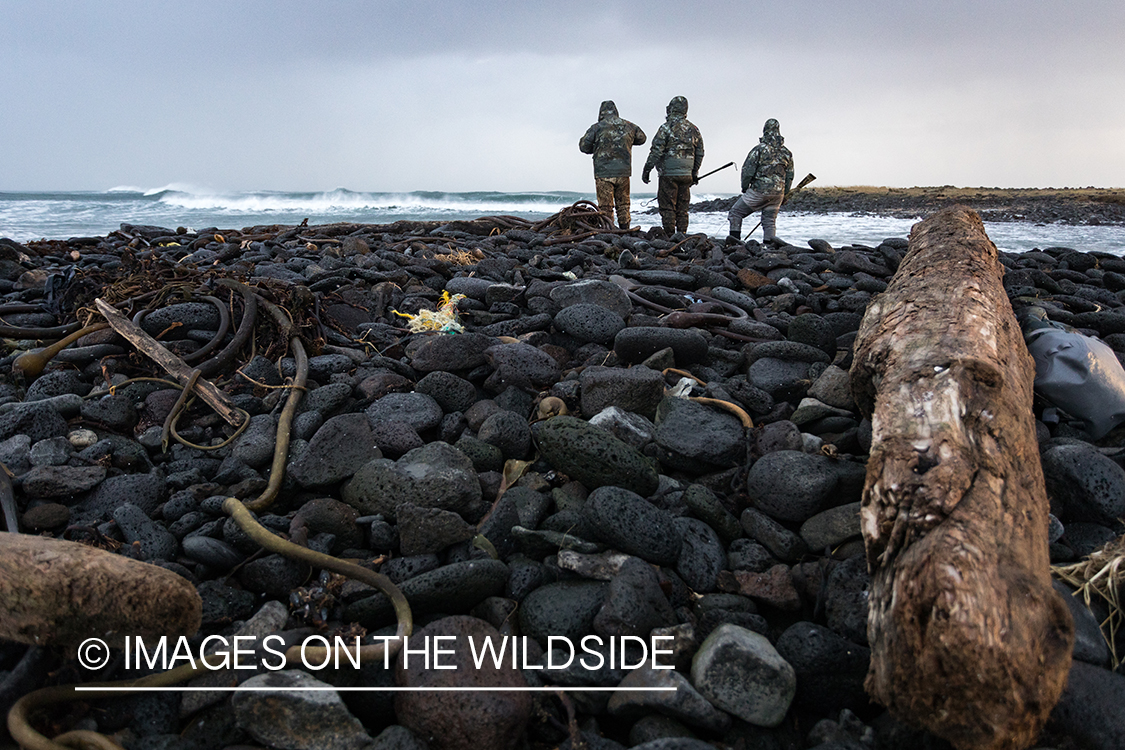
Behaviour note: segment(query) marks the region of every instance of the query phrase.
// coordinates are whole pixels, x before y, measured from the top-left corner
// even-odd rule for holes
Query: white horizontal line
[[[406,687],[220,687],[115,687],[75,686],[75,692],[147,692],[152,691],[175,692],[367,692],[570,692],[578,691],[589,692],[675,692],[677,687],[635,687],[631,688],[609,687]]]

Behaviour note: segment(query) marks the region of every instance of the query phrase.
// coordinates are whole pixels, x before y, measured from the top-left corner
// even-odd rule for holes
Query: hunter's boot
[[[741,226],[736,227],[732,222],[729,233],[724,243],[729,246],[741,243]]]

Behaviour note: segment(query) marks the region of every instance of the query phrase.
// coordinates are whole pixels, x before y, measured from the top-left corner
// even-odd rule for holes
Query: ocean
[[[38,239],[64,239],[76,236],[103,236],[119,228],[121,223],[154,225],[168,227],[239,229],[254,225],[346,222],[384,224],[400,220],[451,220],[493,215],[511,215],[533,220],[541,220],[581,199],[594,200],[593,193],[565,192],[358,192],[341,188],[326,192],[287,192],[265,191],[219,192],[183,185],[170,185],[154,189],[123,186],[100,192],[0,192],[0,235],[21,242]],[[887,237],[907,237],[913,223],[922,217],[905,219],[865,214],[783,212],[778,220],[778,235],[795,245],[811,239],[824,239],[836,247],[850,244],[877,245]],[[986,231],[999,249],[1013,253],[1058,246],[1125,256],[1125,226],[1078,226],[1024,222],[986,222]],[[721,237],[727,234],[726,213],[692,213],[690,231]],[[655,193],[635,193],[632,198],[633,223],[646,229],[660,222],[656,213],[642,213],[655,205]],[[729,197],[731,193],[694,192],[693,202]],[[751,227],[758,217],[750,217],[744,226]],[[760,228],[752,236],[761,239]]]

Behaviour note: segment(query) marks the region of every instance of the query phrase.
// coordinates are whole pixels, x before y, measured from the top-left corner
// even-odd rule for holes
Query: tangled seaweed
[[[1125,536],[1119,536],[1078,563],[1052,567],[1052,572],[1056,578],[1076,588],[1075,596],[1081,594],[1086,606],[1090,607],[1095,597],[1102,599],[1108,608],[1108,615],[1100,625],[1109,648],[1114,670],[1125,660],[1125,654],[1119,654],[1115,645],[1117,633],[1125,624]]]

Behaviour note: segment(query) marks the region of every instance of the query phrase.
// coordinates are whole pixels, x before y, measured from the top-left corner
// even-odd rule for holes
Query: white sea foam
[[[188,194],[205,194],[207,189],[187,183],[169,183],[162,187],[147,189],[141,191],[144,196],[155,196],[162,193],[177,192]]]
[[[253,192],[247,193],[196,193],[180,191],[165,192],[159,199],[164,204],[186,209],[241,213],[304,212],[329,215],[364,210],[410,214],[426,213],[493,214],[534,212],[553,213],[571,204],[574,199],[546,194],[523,200],[504,199],[504,194],[496,194],[496,198],[482,198],[475,194],[369,193],[338,189],[328,192],[310,193]]]
[[[362,192],[341,188],[321,192],[221,191],[180,183],[148,190],[125,184],[104,192],[38,193],[0,193],[0,235],[22,242],[34,239],[105,235],[119,228],[120,223],[202,227],[239,228],[261,224],[297,224],[307,218],[311,224],[341,221],[378,224],[400,220],[437,220],[468,219],[491,215],[516,215],[532,220],[542,219],[581,199],[593,199],[590,193],[558,192]],[[795,245],[805,246],[808,239],[823,239],[838,247],[849,244],[877,245],[887,237],[906,237],[915,220],[863,214],[817,214],[782,211],[778,219],[778,234]],[[989,236],[1001,250],[1017,252],[1060,245],[1086,251],[1103,251],[1125,256],[1125,226],[1097,226],[1039,225],[1025,222],[984,223]],[[727,232],[726,212],[692,213],[690,230],[724,238]],[[661,223],[657,213],[643,213],[656,204],[652,192],[632,194],[633,223],[646,229]],[[723,193],[697,192],[692,197],[700,202],[730,196]],[[744,232],[760,218],[756,215],[744,221]],[[750,236],[761,240],[760,228]]]

